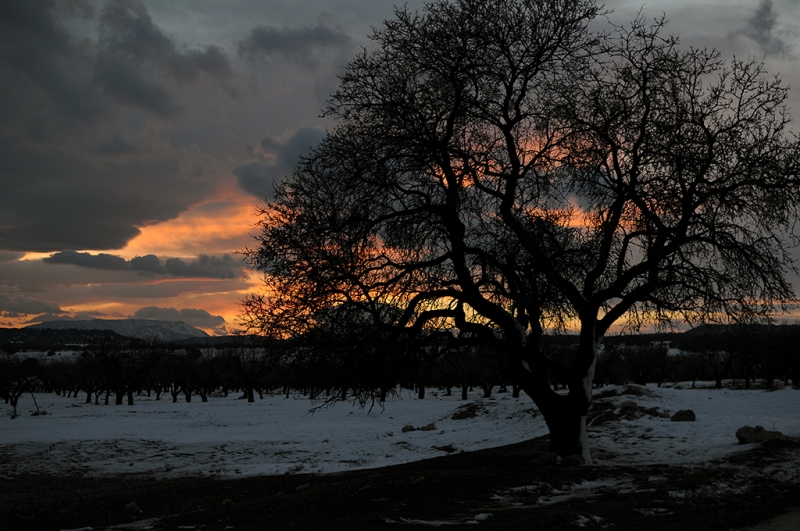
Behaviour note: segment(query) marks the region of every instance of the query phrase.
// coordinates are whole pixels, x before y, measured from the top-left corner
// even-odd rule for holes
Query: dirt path
[[[755,526],[748,528],[747,531],[796,531],[800,530],[800,507],[792,507],[787,512]]]
[[[432,525],[487,530],[515,530],[532,527],[549,530],[610,529],[620,531],[692,529],[724,531],[762,525],[780,525],[796,513],[763,523],[797,505],[800,495],[800,483],[782,482],[760,472],[800,451],[800,442],[784,442],[738,454],[735,461],[700,467],[569,467],[541,463],[547,440],[538,439],[511,446],[449,456],[392,467],[339,474],[266,476],[235,479],[196,477],[165,479],[136,475],[91,478],[24,475],[0,480],[0,530],[154,529],[218,530],[311,529],[340,530],[381,529],[429,529]],[[766,527],[757,531],[784,531],[787,527]]]

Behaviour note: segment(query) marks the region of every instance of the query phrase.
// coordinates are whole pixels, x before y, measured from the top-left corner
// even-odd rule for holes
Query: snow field
[[[407,394],[387,401],[383,410],[377,405],[370,411],[344,402],[309,413],[313,405],[304,397],[265,396],[251,405],[232,396],[188,403],[137,397],[135,406],[85,405],[82,398],[71,399],[49,394],[37,394],[37,401],[47,415],[30,416],[35,407],[29,395],[20,400],[21,417],[11,420],[9,405],[0,418],[0,478],[25,473],[97,475],[128,473],[233,476],[294,473],[328,473],[392,465],[444,455],[451,452],[476,450],[519,442],[548,433],[543,419],[527,396],[515,399],[507,392],[486,400],[474,393],[467,402],[439,393],[420,401]],[[736,442],[735,431],[745,425],[759,425],[794,437],[800,436],[800,391],[788,388],[774,391],[659,388],[647,386],[644,396],[619,395],[608,399],[618,406],[629,399],[646,408],[657,407],[670,413],[689,408],[697,414],[696,422],[672,422],[668,419],[645,415],[633,421],[613,421],[588,430],[595,464],[700,464],[746,448]],[[466,404],[473,404],[478,414],[473,418],[453,420],[452,415]],[[436,429],[402,432],[403,426],[423,427],[433,423]]]
[[[695,412],[697,420],[693,422],[673,422],[667,419],[645,415],[633,421],[622,420],[605,424],[589,431],[593,452],[604,455],[600,459],[615,464],[692,464],[706,462],[745,448],[735,438],[735,431],[746,425],[763,427],[768,430],[776,430],[793,437],[800,436],[800,391],[789,387],[775,390],[739,390],[706,388],[664,387],[646,386],[644,396],[621,395],[610,399],[617,405],[630,400],[645,408],[656,407],[671,414],[677,411],[690,409]]]

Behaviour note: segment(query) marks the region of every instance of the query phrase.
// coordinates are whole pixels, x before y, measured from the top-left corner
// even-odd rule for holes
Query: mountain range
[[[91,319],[92,320],[49,321],[28,326],[27,329],[78,330],[109,330],[123,336],[148,340],[175,341],[193,338],[208,338],[208,334],[181,321],[162,321],[142,319],[121,319],[117,320]]]

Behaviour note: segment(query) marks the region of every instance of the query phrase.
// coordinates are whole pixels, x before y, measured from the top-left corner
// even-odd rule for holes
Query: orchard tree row
[[[449,395],[455,391],[465,400],[470,390],[479,388],[487,398],[495,391],[519,393],[499,354],[481,346],[469,346],[441,337],[431,337],[425,342],[408,342],[365,328],[347,333],[330,329],[289,341],[242,340],[242,345],[218,349],[179,349],[155,342],[143,342],[135,346],[93,345],[69,360],[5,355],[0,359],[0,396],[16,410],[18,400],[24,393],[49,392],[85,399],[85,403],[133,405],[137,395],[190,402],[194,397],[206,402],[211,394],[226,396],[232,393],[249,402],[267,392],[300,393],[317,403],[353,400],[363,404],[381,402],[402,389],[413,390],[421,400],[427,388],[437,388]],[[770,388],[778,380],[800,386],[800,356],[796,355],[800,326],[787,326],[768,329],[742,329],[707,335],[683,335],[680,342],[648,341],[647,336],[610,339],[600,351],[595,384],[650,383],[714,381],[719,388],[728,379],[748,389],[757,378]],[[556,390],[566,387],[559,368],[571,364],[578,345],[575,336],[555,336],[543,346],[553,361],[550,378]]]

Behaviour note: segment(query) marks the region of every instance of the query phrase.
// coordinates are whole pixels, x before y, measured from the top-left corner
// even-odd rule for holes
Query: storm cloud
[[[119,249],[140,233],[138,225],[171,219],[205,196],[213,187],[213,181],[200,179],[190,181],[181,174],[181,167],[188,167],[186,160],[192,156],[176,149],[156,158],[144,156],[134,160],[109,160],[106,164],[98,165],[75,153],[65,153],[58,150],[45,151],[12,138],[5,138],[0,134],[0,185],[4,192],[0,197],[0,250],[46,252],[67,249]]]
[[[67,264],[91,269],[121,271],[129,270],[147,274],[155,274],[176,277],[195,278],[235,279],[244,277],[244,263],[240,260],[235,260],[227,255],[220,257],[215,256],[201,255],[195,259],[187,262],[179,258],[169,258],[164,261],[163,265],[158,257],[154,255],[148,255],[134,258],[128,261],[121,257],[104,253],[94,254],[66,250],[54,254],[41,260],[45,263],[52,264]]]
[[[94,153],[99,155],[114,156],[138,153],[139,149],[126,138],[122,135],[118,133],[112,133],[108,138],[108,139],[102,142],[94,149]]]
[[[302,26],[295,28],[277,28],[272,26],[260,25],[251,29],[248,37],[236,43],[239,56],[244,57],[251,61],[264,60],[273,57],[281,57],[298,62],[310,67],[316,66],[320,60],[318,53],[325,50],[332,50],[338,54],[349,51],[353,45],[351,37],[339,27],[335,25],[329,17],[321,17],[314,26]]]
[[[91,78],[94,61],[92,50],[74,41],[63,26],[56,21],[54,14],[54,1],[6,0],[0,3],[0,69],[5,70],[3,77],[21,75],[24,81],[20,86],[3,87],[7,101],[8,96],[21,99],[15,102],[19,111],[31,106],[32,102],[40,100],[40,92],[48,99],[54,111],[79,120],[90,120],[106,113],[103,101],[91,85]]]
[[[259,199],[274,199],[274,190],[277,184],[285,177],[291,174],[298,162],[300,157],[309,155],[311,149],[322,141],[326,133],[322,129],[310,127],[302,127],[286,139],[282,139],[266,136],[261,140],[259,148],[252,151],[259,155],[262,159],[247,162],[234,168],[232,172],[237,178],[237,182],[241,188]]]
[[[185,262],[178,258],[171,258],[166,260],[164,267],[172,276],[179,277],[209,278],[232,279],[242,277],[243,263],[240,261],[236,261],[227,255],[221,257],[201,255],[198,258],[190,262]]]
[[[109,270],[122,270],[131,269],[131,264],[121,257],[103,253],[95,255],[88,253],[82,253],[70,250],[65,250],[43,259],[43,262],[54,264],[70,264],[94,269]]]
[[[195,141],[172,145],[162,138],[161,130],[177,128],[174,123],[161,121],[197,107],[199,98],[215,98],[220,102],[232,101],[234,69],[224,49],[218,45],[179,46],[156,25],[142,3],[136,0],[112,0],[96,11],[86,2],[57,3],[49,1],[6,0],[0,3],[0,76],[5,80],[0,90],[0,189],[0,250],[46,252],[68,249],[119,249],[141,233],[138,227],[174,218],[214,190],[217,164]],[[71,16],[83,22],[66,24]]]
[[[232,67],[223,49],[218,46],[207,46],[202,50],[179,51],[174,43],[156,26],[142,3],[131,0],[116,0],[106,5],[100,17],[98,51],[94,79],[107,93],[115,95],[121,102],[143,108],[160,116],[169,117],[181,113],[184,108],[174,97],[159,74],[163,72],[176,81],[183,83],[196,82],[204,73],[216,79],[224,79],[232,74]]]
[[[747,37],[754,41],[766,55],[785,58],[792,56],[792,46],[784,39],[785,33],[780,30],[778,23],[779,14],[774,8],[773,0],[761,0],[744,26],[738,33]]]
[[[24,315],[50,313],[58,313],[63,312],[59,305],[53,302],[42,301],[26,296],[12,294],[0,291],[0,312],[3,312],[4,316],[11,316],[15,317],[20,314]]]
[[[132,270],[152,273],[157,274],[164,274],[168,271],[161,265],[160,259],[156,255],[150,254],[148,255],[135,257],[130,260],[130,266]]]

